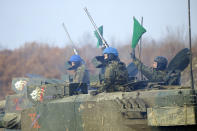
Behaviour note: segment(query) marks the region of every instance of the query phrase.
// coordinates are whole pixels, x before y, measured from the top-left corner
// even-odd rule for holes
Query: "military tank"
[[[99,94],[95,96],[88,95],[88,88],[86,84],[82,83],[63,83],[59,81],[47,82],[39,79],[15,78],[12,83],[13,90],[17,93],[16,95],[6,96],[5,113],[14,112],[20,114],[20,130],[23,131],[140,131],[145,130],[149,131],[176,130],[197,130],[196,121],[196,108],[196,91],[190,87],[176,86],[168,86],[161,83],[150,83],[147,81],[133,81],[127,84],[133,90],[129,92],[113,92],[109,93],[105,92]],[[189,61],[189,49],[184,49],[179,52],[169,64],[168,70],[173,70],[177,69],[182,72],[188,65]],[[6,130],[16,130],[14,129],[3,129]]]

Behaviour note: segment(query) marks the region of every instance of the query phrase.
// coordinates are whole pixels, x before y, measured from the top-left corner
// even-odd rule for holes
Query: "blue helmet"
[[[117,49],[110,47],[108,47],[103,50],[103,54],[115,54],[113,55],[118,56],[118,52]]]
[[[82,62],[83,61],[79,55],[72,55],[69,60],[69,62]]]
[[[81,64],[83,64],[84,61],[83,60],[79,55],[75,55],[71,56],[68,62],[69,65],[71,65],[71,67],[66,64],[66,66],[69,66],[67,67],[66,67],[68,71],[69,70],[74,70],[78,68]],[[71,63],[74,62],[75,64],[73,67]]]

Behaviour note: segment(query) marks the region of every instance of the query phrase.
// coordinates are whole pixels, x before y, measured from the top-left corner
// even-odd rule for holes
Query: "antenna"
[[[78,55],[78,53],[75,47],[74,48],[74,44],[69,34],[65,25],[64,24],[63,22],[62,25],[63,26],[65,33],[66,31],[67,37],[68,37],[70,42],[71,42],[73,50],[75,55]]]
[[[191,24],[190,11],[190,0],[188,0],[188,17],[189,21],[188,19],[189,25],[189,46],[191,54],[190,55],[190,70],[191,84],[191,88],[194,89],[194,82],[193,77],[192,64],[192,56],[191,43]]]

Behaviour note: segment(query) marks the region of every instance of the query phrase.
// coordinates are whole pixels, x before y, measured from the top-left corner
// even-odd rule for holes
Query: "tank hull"
[[[196,123],[196,116],[195,95],[193,90],[187,89],[174,89],[172,90],[156,90],[144,91],[124,92],[106,93],[102,93],[96,96],[86,95],[85,94],[67,97],[49,102],[50,103],[43,103],[31,108],[22,111],[21,124],[21,131],[55,131],[53,130],[61,131],[142,131],[147,130],[145,131],[180,130],[197,130]],[[150,116],[150,115],[154,111],[158,113],[154,116],[155,115]]]

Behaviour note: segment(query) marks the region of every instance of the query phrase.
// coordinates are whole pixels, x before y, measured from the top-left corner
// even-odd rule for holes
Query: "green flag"
[[[97,32],[98,31],[94,31],[94,33],[96,37],[98,40],[97,44],[97,48],[99,48],[100,45],[101,47],[102,43],[103,45],[102,40]],[[103,36],[103,26],[100,26],[98,29],[101,35]]]
[[[135,18],[134,16],[134,20],[133,33],[132,43],[131,47],[134,48],[135,48],[138,43],[138,42],[143,34],[144,32],[145,34],[146,30]]]

